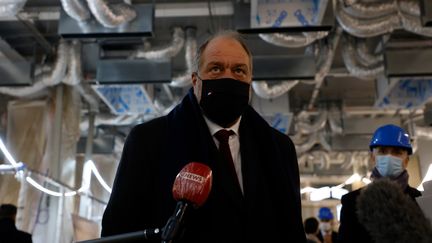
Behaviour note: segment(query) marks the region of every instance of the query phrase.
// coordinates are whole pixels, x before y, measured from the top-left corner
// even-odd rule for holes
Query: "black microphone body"
[[[181,235],[182,227],[186,217],[189,206],[190,207],[188,203],[184,201],[179,201],[177,204],[176,208],[173,215],[169,218],[166,224],[163,229],[161,237],[162,241],[162,243],[172,243],[177,237],[177,236]]]
[[[359,221],[369,233],[375,242],[386,243],[403,242],[432,243],[432,230],[429,222],[413,199],[404,193],[400,185],[393,181],[384,178],[375,181],[363,189],[357,201],[357,213]]]

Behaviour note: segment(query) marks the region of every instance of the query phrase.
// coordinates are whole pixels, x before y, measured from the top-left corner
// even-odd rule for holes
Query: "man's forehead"
[[[379,151],[408,151],[405,148],[393,146],[378,146],[375,148]]]

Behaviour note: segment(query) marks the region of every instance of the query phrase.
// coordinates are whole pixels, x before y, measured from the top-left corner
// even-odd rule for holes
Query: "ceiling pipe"
[[[350,74],[357,77],[375,77],[383,73],[384,73],[384,64],[383,62],[372,65],[367,66],[362,63],[359,59],[356,54],[356,48],[354,43],[354,39],[348,35],[343,35],[342,56],[346,67]]]
[[[338,21],[344,30],[355,36],[364,38],[376,36],[388,33],[390,33],[395,29],[401,28],[400,19],[398,15],[394,14],[382,17],[371,19],[359,19],[349,15],[343,9],[341,5],[339,0],[333,0],[335,7],[335,14]]]
[[[319,93],[322,84],[332,65],[336,49],[340,39],[342,32],[342,28],[339,26],[337,26],[335,31],[331,34],[331,37],[329,37],[329,44],[327,57],[323,63],[319,66],[319,69],[315,76],[315,79],[316,83],[312,94],[311,99],[308,105],[308,109],[311,110],[313,109],[315,103]]]
[[[81,82],[82,78],[82,74],[81,55],[81,42],[78,40],[73,40],[71,44],[71,46],[68,50],[68,55],[69,59],[67,67],[68,71],[64,79],[63,78],[63,83],[73,86],[78,84]]]
[[[296,130],[301,134],[308,134],[315,133],[324,128],[327,122],[327,119],[328,115],[327,111],[322,111],[318,116],[314,122],[312,123],[304,120],[309,120],[309,116],[305,116],[306,113],[300,114],[299,117],[299,121],[295,123],[296,127]]]
[[[79,22],[85,21],[89,19],[90,19],[91,16],[89,11],[86,6],[85,6],[81,0],[61,0],[61,3],[64,10],[68,15],[69,16]]]
[[[186,71],[182,74],[180,74],[172,78],[172,80],[170,84],[170,86],[175,87],[185,87],[191,85],[192,82],[191,77],[192,73],[194,70],[194,59],[196,55],[197,51],[196,28],[194,27],[187,27],[186,30],[185,56],[186,66]]]
[[[148,50],[144,49],[138,50],[133,55],[134,57],[139,58],[144,58],[152,60],[157,59],[170,58],[175,56],[180,52],[184,45],[185,40],[184,33],[183,29],[180,27],[175,27],[173,30],[172,38],[172,42],[168,45],[163,47],[159,47],[152,49]]]
[[[68,58],[67,57],[67,49],[68,45],[65,40],[61,39],[57,51],[57,56],[55,61],[53,65],[53,69],[46,73],[42,73],[35,78],[36,80],[32,86],[24,87],[0,87],[0,93],[8,95],[18,97],[23,97],[36,94],[40,92],[49,86],[53,86],[59,84],[65,76]]]
[[[355,38],[354,41],[355,48],[358,59],[362,64],[367,66],[381,64],[379,63],[383,63],[384,59],[384,55],[382,53],[374,54],[370,51],[366,43],[366,39],[360,38]]]
[[[376,2],[370,3],[357,2],[346,7],[343,7],[343,11],[344,11],[348,14],[353,17],[360,18],[364,18],[368,19],[373,18],[373,19],[386,16],[397,13],[397,6],[396,2],[392,0],[386,2],[381,0],[377,0]],[[343,0],[339,0],[343,6]]]
[[[315,41],[319,39],[321,39],[327,36],[329,32],[321,31],[317,32],[305,33],[291,34],[290,35],[281,33],[265,34],[259,34],[259,37],[265,41],[276,46],[292,48],[303,47],[309,45]]]
[[[131,5],[125,3],[115,4],[109,6],[104,0],[87,0],[87,3],[93,15],[99,23],[108,28],[115,28],[126,23],[131,21],[136,18],[136,12]]]
[[[255,93],[260,97],[266,99],[271,99],[279,97],[284,94],[286,93],[299,83],[298,79],[292,81],[283,81],[270,87],[266,81],[253,81],[252,83],[252,87]]]
[[[10,1],[0,1],[0,17],[8,17],[15,16],[23,7],[26,4],[27,0],[16,0],[12,1],[8,0]]]

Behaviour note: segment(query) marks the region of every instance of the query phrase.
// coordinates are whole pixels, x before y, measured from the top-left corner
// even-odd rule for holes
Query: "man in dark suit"
[[[2,204],[0,207],[0,243],[32,243],[32,238],[31,234],[18,230],[15,225],[15,221],[17,212],[16,206],[9,204]]]
[[[252,56],[241,37],[236,32],[222,32],[212,37],[199,48],[197,53],[195,72],[191,74],[193,86],[180,104],[167,115],[137,126],[132,129],[126,141],[109,202],[105,211],[102,223],[102,236],[107,236],[164,226],[167,220],[173,212],[176,204],[171,192],[175,177],[182,167],[192,161],[206,164],[212,169],[213,183],[209,197],[202,207],[190,211],[182,232],[182,238],[175,242],[201,243],[224,242],[291,242],[300,243],[306,241],[302,222],[298,167],[295,148],[291,140],[285,135],[272,128],[249,104],[252,78]],[[229,135],[228,141],[231,154],[229,159],[220,152],[220,129]]]
[[[395,125],[389,124],[380,127],[376,130],[372,138],[369,146],[371,151],[371,159],[375,164],[370,178],[374,181],[385,178],[395,182],[402,188],[403,192],[411,198],[415,203],[415,198],[422,195],[417,189],[413,188],[408,185],[408,174],[406,170],[409,161],[409,157],[412,153],[412,148],[409,136],[401,127]],[[376,242],[372,238],[370,234],[366,229],[367,227],[359,222],[357,200],[361,194],[362,188],[344,195],[341,200],[342,204],[339,232],[339,242],[344,243],[361,243]]]

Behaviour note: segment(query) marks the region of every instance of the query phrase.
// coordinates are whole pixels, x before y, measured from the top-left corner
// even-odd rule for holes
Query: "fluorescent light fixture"
[[[362,177],[362,182],[367,185],[368,183],[369,185],[372,181],[369,179],[365,177],[363,179]]]
[[[7,159],[14,167],[18,167],[18,164],[9,152],[3,142],[1,138],[0,141],[0,148]]]
[[[331,197],[337,199],[339,199],[340,200],[342,196],[348,193],[349,191],[345,189],[337,187],[337,186],[331,188]]]
[[[330,187],[326,186],[326,187],[319,188],[310,193],[310,200],[313,201],[320,201],[324,199],[330,198],[331,196],[331,191]]]
[[[355,173],[345,181],[344,184],[349,185],[347,184],[352,184],[352,183],[360,181],[361,179],[360,175],[356,173]]]
[[[301,189],[300,193],[302,194],[312,192],[318,189],[311,187],[305,187]]]
[[[91,169],[94,174],[99,182],[103,187],[106,190],[110,193],[112,192],[112,190],[105,181],[100,174],[95,165],[93,161],[91,160],[88,161],[89,164],[90,162]]]
[[[30,177],[28,176],[27,175],[26,180],[29,184],[33,186],[37,189],[43,192],[53,196],[57,196],[58,197],[63,196],[63,194],[58,192],[53,191],[43,187],[43,186],[39,184]]]
[[[417,188],[418,190],[423,191],[424,191],[423,184],[423,183],[427,181],[432,180],[432,164],[429,164],[429,166],[426,174],[421,183]]]

